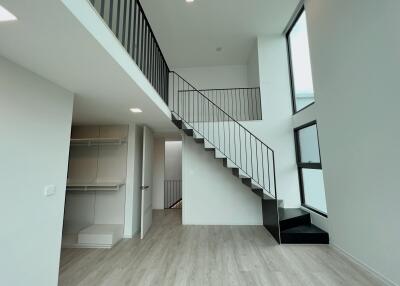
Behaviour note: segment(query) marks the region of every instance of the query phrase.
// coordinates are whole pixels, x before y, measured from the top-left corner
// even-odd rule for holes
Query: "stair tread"
[[[309,213],[299,208],[279,208],[279,220],[282,221],[289,220],[297,217],[309,215]]]
[[[286,230],[281,231],[281,233],[286,233],[288,234],[293,233],[300,234],[298,233],[311,234],[328,234],[325,231],[312,224],[308,225],[302,225],[286,229]]]
[[[271,196],[268,196],[268,195],[264,193],[263,189],[252,189],[253,193],[254,193],[258,196],[264,200],[272,200],[275,199]]]

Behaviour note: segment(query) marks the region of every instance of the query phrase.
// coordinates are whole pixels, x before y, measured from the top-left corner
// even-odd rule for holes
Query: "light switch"
[[[49,185],[45,187],[44,191],[44,195],[48,197],[49,196],[51,196],[55,194],[56,190],[56,186],[53,185]]]

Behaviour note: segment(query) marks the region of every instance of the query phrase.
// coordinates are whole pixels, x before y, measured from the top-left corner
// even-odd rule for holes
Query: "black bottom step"
[[[328,233],[313,225],[309,224],[310,225],[302,225],[291,228],[281,231],[281,242],[289,244],[329,244],[329,237]]]
[[[279,219],[280,227],[281,231],[294,227],[302,225],[307,225],[311,224],[311,218],[309,213],[299,208],[279,208]]]

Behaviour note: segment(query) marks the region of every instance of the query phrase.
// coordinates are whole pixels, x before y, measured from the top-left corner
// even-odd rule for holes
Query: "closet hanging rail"
[[[126,183],[122,182],[110,182],[108,183],[68,183],[66,189],[68,191],[117,191]]]
[[[127,138],[78,138],[80,139],[75,138],[70,140],[70,145],[73,146],[92,146],[111,145],[119,145],[123,144],[127,142]]]

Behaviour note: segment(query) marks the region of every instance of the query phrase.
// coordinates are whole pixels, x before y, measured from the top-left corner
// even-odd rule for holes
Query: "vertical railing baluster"
[[[255,139],[256,149],[256,158],[257,174],[257,180],[259,183],[259,165],[258,150],[258,143],[257,145],[258,141],[256,140]]]
[[[250,144],[250,156],[251,172],[251,176],[254,177],[253,170],[253,155],[252,148],[252,144],[251,137],[252,139],[252,134],[249,134]]]
[[[220,123],[221,125],[220,116],[220,109],[217,109],[217,122],[218,126],[217,124],[218,128],[218,146],[219,150],[221,150],[221,146],[220,131]]]
[[[119,40],[119,36],[120,20],[120,12],[121,4],[121,0],[117,0],[117,4],[116,21],[116,36]]]
[[[136,44],[136,33],[137,9],[137,0],[133,0],[133,16],[132,33],[132,45],[130,53],[133,59],[135,58]]]
[[[129,0],[128,17],[128,28],[127,35],[128,33],[127,44],[127,48],[128,52],[130,51],[131,43],[131,28],[132,12],[132,0]]]
[[[262,173],[263,179],[262,177],[263,181],[262,179],[263,184],[262,185],[265,190],[265,177],[264,162],[264,155],[263,146],[265,145],[261,144],[261,155],[262,169]]]
[[[233,141],[234,147],[233,145],[234,149],[235,165],[237,160],[236,143],[235,145],[236,141],[236,130],[235,126],[236,126],[235,122],[233,120]]]
[[[146,28],[145,47],[145,55],[146,53],[145,60],[145,73],[148,78],[150,74],[149,72],[149,69],[150,49],[149,50],[150,44],[150,34],[149,25],[146,25],[147,29]]]
[[[232,157],[231,154],[231,137],[230,128],[231,130],[230,122],[230,118],[231,117],[227,116],[228,122],[228,141],[229,139],[228,145],[229,151],[229,155],[230,159]]]
[[[242,150],[241,135],[241,127],[240,125],[238,126],[239,130],[238,129],[239,137],[239,149],[240,163],[241,169],[242,167]]]
[[[269,148],[267,148],[267,161],[268,177],[268,191],[271,192],[271,181],[270,166],[269,152]]]
[[[124,0],[123,5],[123,21],[122,25],[123,23],[122,34],[122,44],[125,48],[125,41],[126,25],[126,12],[127,4],[127,0]]]
[[[114,5],[113,0],[108,0],[110,1],[109,12],[109,26],[112,31],[113,29],[112,30],[113,25],[113,7]]]
[[[135,40],[136,46],[136,56],[135,60],[137,65],[139,66],[139,55],[140,45],[140,41],[141,25],[141,12],[140,7],[138,7],[137,22],[137,27],[136,42]]]
[[[104,17],[105,4],[105,0],[101,0],[100,3],[100,14],[103,19]]]
[[[248,162],[247,147],[247,132],[244,132],[244,137],[245,149],[246,169],[246,173],[250,173],[248,171]]]
[[[235,119],[239,118],[238,117],[238,111],[237,96],[237,91],[239,90],[235,89],[234,90],[234,94],[235,110]]]
[[[140,65],[141,70],[143,70],[143,66],[144,60],[143,61],[144,53],[144,38],[145,24],[145,20],[143,10],[141,10],[142,17],[141,18],[141,40],[140,38],[141,46],[140,63],[139,67]]]

